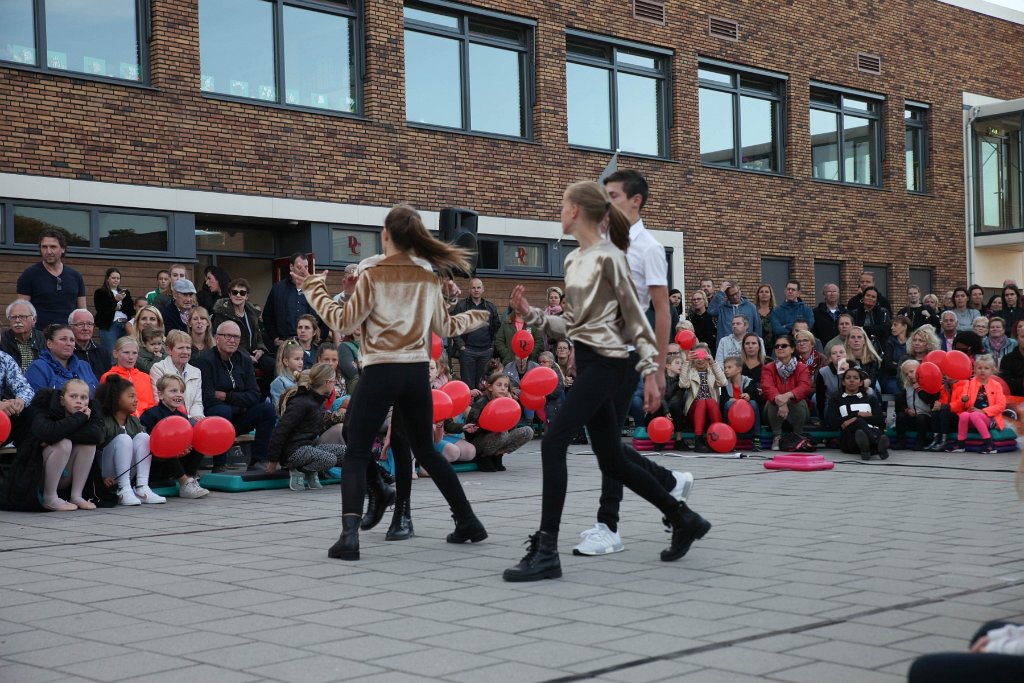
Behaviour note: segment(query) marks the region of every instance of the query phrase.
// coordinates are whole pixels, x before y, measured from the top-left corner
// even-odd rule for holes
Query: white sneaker
[[[148,485],[144,485],[135,487],[135,493],[138,499],[144,504],[161,504],[166,502],[166,498],[154,493]]]
[[[309,489],[314,490],[322,489],[324,487],[319,480],[318,473],[316,472],[306,472],[305,475],[305,480],[306,484]]]
[[[209,490],[202,488],[194,478],[189,478],[184,485],[180,487],[179,497],[185,499],[197,499],[206,496],[209,492]]]
[[[619,534],[610,530],[604,523],[597,523],[595,527],[583,531],[580,535],[583,541],[573,549],[573,554],[590,556],[607,554],[624,551],[624,547]]]
[[[304,491],[306,484],[306,480],[303,472],[297,469],[292,469],[288,471],[290,475],[289,488],[293,491]]]
[[[694,483],[694,478],[692,474],[688,472],[683,472],[673,471],[672,474],[676,481],[676,486],[669,492],[674,498],[682,502],[686,502]]]
[[[118,497],[118,504],[125,506],[137,506],[142,504],[141,500],[137,497],[131,487],[123,487],[118,489],[117,493]]]
[[[775,436],[772,440],[771,451],[780,451],[780,436]]]

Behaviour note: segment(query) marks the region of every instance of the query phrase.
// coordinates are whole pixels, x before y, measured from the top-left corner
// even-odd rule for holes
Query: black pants
[[[931,414],[931,420],[932,432],[937,436],[945,438],[950,433],[952,420],[951,414],[951,410],[948,404],[942,404],[939,410],[933,410]]]
[[[614,424],[616,429],[615,440],[621,443],[621,428],[624,423],[632,397],[640,379],[640,374],[635,368],[640,359],[636,351],[629,354],[626,378],[617,384],[612,384],[615,413]],[[623,497],[623,483],[606,475],[602,475],[602,489],[597,516],[597,521],[606,525],[612,532],[617,531],[620,505]],[[670,491],[676,486],[676,481],[671,471],[656,464],[627,444],[622,446],[624,457],[632,464],[641,468],[653,477],[666,491]],[[682,420],[675,423],[677,431],[682,430]],[[601,390],[602,394],[608,391],[606,386]],[[574,391],[579,381],[573,384]],[[595,436],[591,433],[592,444]]]
[[[576,347],[577,376],[556,421],[552,422],[542,441],[543,496],[541,530],[557,533],[564,505],[568,479],[566,457],[568,446],[581,427],[586,426],[604,479],[617,481],[619,495],[616,501],[616,517],[623,484],[656,506],[667,515],[678,509],[678,503],[652,474],[624,454],[621,441],[621,428],[624,412],[618,412],[619,396],[608,391],[610,387],[635,387],[629,359],[615,359],[602,356],[584,344],[578,343]]]
[[[394,406],[392,418],[392,435],[401,434],[406,438],[414,456],[426,469],[455,514],[464,515],[470,513],[471,509],[457,476],[449,462],[434,450],[432,426],[433,407],[426,363],[369,364],[363,371],[348,413],[348,445],[342,482],[342,513],[362,515],[367,473],[373,440],[385,418],[389,407]]]
[[[879,427],[869,422],[865,418],[858,417],[855,422],[846,427],[842,427],[839,436],[839,447],[842,452],[850,454],[857,454],[861,452],[856,440],[856,432],[864,432],[867,436],[872,452],[876,451],[879,438],[883,433]]]
[[[912,416],[904,412],[896,415],[896,434],[898,439],[905,440],[908,431],[912,430],[916,432],[916,444],[919,449],[927,446],[931,438],[931,431],[932,419],[930,414],[924,414],[918,413]]]
[[[493,356],[493,348],[479,349],[467,347],[460,351],[459,355],[460,367],[460,378],[472,389],[479,388],[480,380],[487,380],[486,373],[487,364]]]
[[[152,458],[150,481],[157,481],[167,479],[178,479],[182,476],[196,477],[203,456],[200,452],[193,450],[186,455],[175,458]]]
[[[999,654],[960,652],[952,652],[924,655],[913,662],[908,675],[908,683],[965,683],[970,682],[1001,683],[1019,683],[1024,680],[1024,656]],[[983,625],[972,639],[972,644],[990,631],[1004,626],[1008,622],[994,621]]]

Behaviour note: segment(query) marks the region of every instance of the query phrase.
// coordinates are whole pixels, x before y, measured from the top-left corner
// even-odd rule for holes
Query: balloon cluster
[[[957,350],[947,352],[940,350],[936,350],[927,354],[917,371],[918,384],[927,393],[937,393],[942,390],[943,374],[956,381],[968,380],[972,375],[973,365],[971,358],[966,354]]]
[[[176,415],[159,421],[150,435],[150,450],[154,457],[168,459],[182,456],[191,448],[203,454],[215,455],[226,452],[232,445],[236,436],[235,428],[230,421],[222,417],[208,417],[201,420],[194,426],[183,416]]]

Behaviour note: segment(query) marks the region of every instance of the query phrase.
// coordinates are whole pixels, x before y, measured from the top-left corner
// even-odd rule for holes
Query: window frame
[[[276,100],[270,100],[203,90],[200,82],[199,92],[204,98],[226,101],[347,118],[364,118],[365,42],[363,22],[363,0],[257,0],[272,4],[272,23],[273,39],[272,43],[276,96]],[[353,70],[355,111],[345,111],[288,103],[285,79],[284,28],[284,9],[285,5],[350,18],[352,22],[352,38],[354,59]],[[199,78],[202,78],[201,54]]]
[[[673,50],[578,30],[565,29],[565,62],[606,69],[609,74],[609,118],[611,137],[610,146],[606,148],[575,144],[569,138],[569,131],[567,125],[567,141],[570,148],[588,151],[615,152],[632,156],[665,160],[671,160],[671,147],[669,135],[674,125],[672,68]],[[662,149],[655,155],[620,148],[618,100],[618,72],[656,79],[663,108],[660,135]],[[662,62],[660,70],[620,62],[618,55],[619,50],[642,54]],[[607,60],[571,53],[569,45],[573,41],[612,50],[611,59]],[[565,85],[568,96],[567,74]]]
[[[904,118],[906,133],[913,131],[918,138],[920,153],[919,158],[915,160],[921,187],[917,189],[907,188],[907,192],[913,194],[928,194],[927,174],[929,158],[928,147],[929,139],[928,130],[930,105],[912,101],[904,101]],[[918,118],[907,118],[906,111],[918,113]]]
[[[787,139],[786,114],[788,75],[704,57],[698,57],[697,70],[698,102],[701,88],[727,93],[732,96],[733,126],[733,157],[731,165],[706,162],[700,159],[701,166],[712,168],[722,168],[750,173],[782,176],[786,173],[785,152]],[[774,170],[768,171],[743,167],[740,158],[742,150],[741,143],[741,96],[746,96],[771,102],[773,107],[773,123],[776,134],[774,145],[778,168]],[[742,74],[765,77],[777,81],[778,91],[774,94],[742,87]],[[732,86],[700,79],[700,71],[703,67],[718,71],[731,71],[736,83]],[[698,136],[700,124],[698,119]]]
[[[432,36],[459,40],[461,109],[462,127],[457,127],[409,121],[407,111],[403,114],[406,127],[450,132],[515,141],[533,141],[533,110],[536,103],[535,83],[536,73],[536,35],[537,21],[531,19],[442,0],[413,0],[402,4],[403,15],[402,19],[403,51],[405,47],[405,33],[410,30]],[[520,54],[521,110],[522,134],[518,136],[472,129],[469,47],[471,43],[514,51]],[[511,25],[522,33],[522,39],[520,43],[498,37],[475,34],[470,31],[469,23],[470,17],[486,19]],[[449,29],[435,24],[404,18],[404,11],[406,7],[423,11],[457,16],[459,29]],[[405,101],[407,105],[409,94],[406,88]]]
[[[809,84],[808,116],[814,110],[837,114],[837,124],[838,150],[837,159],[839,180],[813,177],[813,146],[811,157],[811,181],[857,187],[879,189],[883,187],[882,171],[885,152],[883,126],[883,111],[886,98],[882,95],[811,80]],[[876,152],[872,165],[875,181],[871,183],[859,183],[845,179],[845,119],[847,115],[871,120],[874,124],[873,142]],[[868,111],[844,107],[843,98],[859,99],[869,105]],[[838,99],[838,105],[830,105],[814,101],[813,95],[816,90]],[[810,124],[808,118],[808,133],[810,133]]]
[[[46,0],[31,0],[33,15],[33,37],[35,42],[36,64],[30,64],[0,60],[0,67],[9,68],[90,81],[94,81],[137,88],[152,89],[150,66],[150,49],[152,38],[151,5],[152,0],[132,0],[135,5],[135,13],[136,37],[139,55],[139,81],[66,69],[51,68],[47,62],[48,41],[46,33]]]

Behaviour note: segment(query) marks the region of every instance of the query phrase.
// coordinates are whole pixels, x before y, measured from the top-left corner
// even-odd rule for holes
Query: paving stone
[[[291,683],[329,683],[357,678],[384,672],[383,668],[348,659],[323,655],[312,655],[306,654],[303,658],[247,669],[247,673],[257,674],[262,678],[284,681]]]

